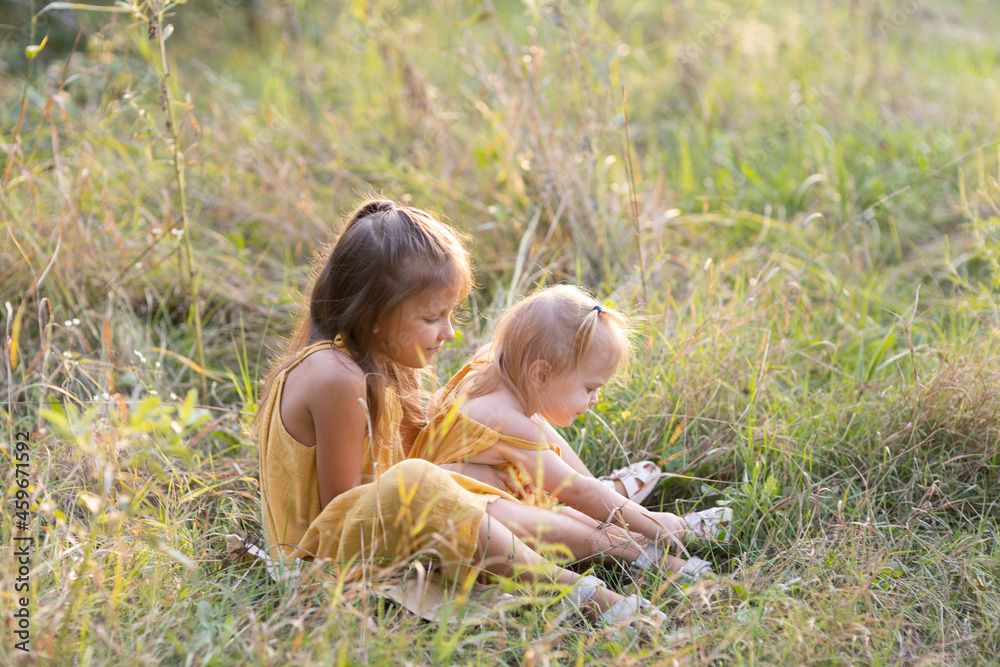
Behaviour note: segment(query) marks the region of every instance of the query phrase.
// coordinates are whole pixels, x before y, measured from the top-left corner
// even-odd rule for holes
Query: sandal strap
[[[608,475],[600,477],[601,480],[617,480],[621,481],[625,478],[638,478],[643,484],[657,478],[662,474],[658,466],[651,461],[640,461],[628,465],[614,471]]]
[[[692,585],[707,575],[712,574],[712,564],[702,559],[696,557],[692,557],[679,569],[677,583],[684,585]]]
[[[560,607],[572,607],[577,608],[583,606],[592,599],[596,592],[598,587],[605,587],[606,585],[604,581],[597,577],[592,575],[583,575],[576,581],[560,602]]]
[[[640,484],[637,482],[635,477],[622,477],[620,480],[624,488],[626,498],[632,498],[640,488]]]
[[[642,571],[658,565],[662,560],[665,554],[665,550],[661,545],[651,543],[644,546],[639,556],[630,565],[632,572],[637,574]]]
[[[600,616],[599,625],[612,625],[635,619],[643,615],[647,615],[658,624],[666,619],[666,614],[652,606],[650,602],[637,594],[633,594],[615,603]]]
[[[615,603],[600,616],[600,623],[606,625],[618,623],[637,616],[640,609],[639,596],[635,593]]]
[[[710,509],[688,513],[682,517],[694,537],[713,540],[724,543],[729,541],[731,537],[729,527],[733,518],[733,510],[727,507],[716,507]]]
[[[623,495],[627,498],[631,499],[641,487],[639,483],[633,477],[621,477],[614,474],[598,478],[597,479],[612,491],[618,492],[615,482],[621,483],[624,489]]]
[[[621,482],[622,495],[636,503],[640,503],[653,491],[663,475],[659,467],[652,461],[645,460],[633,463],[623,468],[617,469],[610,474],[597,478],[615,492],[619,492],[614,483]]]
[[[690,557],[676,574],[676,582],[681,586],[691,585],[713,572],[711,563],[697,557]],[[660,564],[665,554],[663,547],[655,544],[648,544],[643,547],[642,553],[630,566],[633,574],[638,575],[643,571]]]

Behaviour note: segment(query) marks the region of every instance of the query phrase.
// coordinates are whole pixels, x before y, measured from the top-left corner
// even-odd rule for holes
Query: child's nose
[[[589,401],[588,402],[588,407],[595,406],[598,401],[598,393],[599,392],[595,391],[591,394]]]
[[[450,340],[454,338],[455,334],[454,329],[452,324],[449,319],[445,324],[443,330],[439,333],[439,337],[443,340]]]

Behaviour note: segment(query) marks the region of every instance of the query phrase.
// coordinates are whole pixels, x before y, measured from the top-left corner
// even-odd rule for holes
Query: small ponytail
[[[589,351],[594,338],[595,330],[598,326],[600,322],[600,316],[604,309],[599,305],[595,305],[584,316],[574,337],[572,348],[574,360],[574,366],[579,367],[582,363],[584,358]]]

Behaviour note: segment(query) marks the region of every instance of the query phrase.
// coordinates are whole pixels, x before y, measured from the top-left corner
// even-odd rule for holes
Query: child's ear
[[[374,321],[372,324],[372,333],[378,333],[381,329],[384,318],[384,314],[376,318],[371,307],[366,305],[362,307],[358,315],[357,321],[363,326],[367,326],[367,323]]]
[[[546,361],[540,359],[533,362],[528,369],[528,376],[531,381],[540,384],[544,384],[551,374],[551,365]]]

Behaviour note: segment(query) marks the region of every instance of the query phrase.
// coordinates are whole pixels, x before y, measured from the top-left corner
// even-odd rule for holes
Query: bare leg
[[[635,561],[643,547],[651,542],[640,533],[630,532],[623,528],[613,525],[599,522],[587,515],[573,508],[567,507],[560,507],[558,513],[574,519],[596,531],[606,533],[610,539],[616,542],[626,542],[633,547],[614,554],[630,563]],[[681,558],[666,554],[661,562],[665,569],[676,572],[684,565],[685,561]],[[671,514],[653,512],[654,518],[662,522],[664,517],[675,517]],[[588,556],[578,556],[582,560],[586,560]],[[591,557],[596,556],[602,554],[592,554]]]
[[[641,535],[631,533],[619,527],[601,523],[578,511],[567,507],[560,507],[558,511],[542,509],[529,505],[498,499],[488,506],[487,513],[500,521],[515,535],[536,550],[541,550],[548,546],[561,545],[567,548],[575,560],[582,561],[597,557],[612,556],[632,563],[643,553],[642,548],[650,542]],[[676,572],[684,565],[685,560],[667,554],[661,562],[665,569]]]
[[[571,586],[579,579],[580,575],[549,562],[530,548],[499,520],[487,511],[480,524],[475,557],[480,567],[492,574],[507,577],[514,577],[530,580],[543,579]],[[622,596],[604,587],[598,587],[590,603],[600,614],[621,600]],[[500,499],[490,504],[490,508],[500,502],[512,505],[519,504]]]
[[[530,505],[499,499],[488,505],[487,513],[498,520],[520,539],[538,550],[551,546],[561,545],[567,549],[576,561],[606,555],[620,557],[630,561],[638,557],[642,548],[623,530],[609,531],[582,513],[569,514],[564,507],[557,511],[538,508]]]

